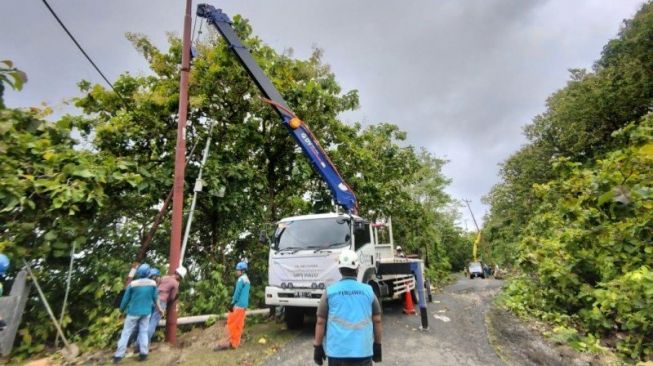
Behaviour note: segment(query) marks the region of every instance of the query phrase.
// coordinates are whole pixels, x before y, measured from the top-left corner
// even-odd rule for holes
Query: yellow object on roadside
[[[481,240],[481,232],[479,231],[475,240],[473,244],[473,260],[476,261],[477,261],[477,247]]]

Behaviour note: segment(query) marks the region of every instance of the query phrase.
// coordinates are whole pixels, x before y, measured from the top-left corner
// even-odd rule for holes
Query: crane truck
[[[358,275],[359,281],[370,285],[380,300],[397,298],[416,289],[420,310],[422,329],[428,328],[423,279],[423,261],[416,259],[395,257],[391,218],[384,222],[370,222],[357,215],[357,200],[353,191],[340,174],[305,122],[298,118],[240,40],[232,25],[230,18],[221,10],[207,4],[198,4],[197,15],[216,28],[263,95],[266,101],[276,111],[285,127],[328,187],[335,202],[343,211],[283,218],[276,225],[276,230],[270,244],[268,260],[268,284],[265,289],[265,303],[269,306],[283,306],[285,320],[289,328],[299,328],[303,323],[304,315],[315,311],[327,286],[341,278],[336,261],[343,249],[353,249],[358,254],[361,264]],[[388,241],[381,244],[381,237],[387,237]]]

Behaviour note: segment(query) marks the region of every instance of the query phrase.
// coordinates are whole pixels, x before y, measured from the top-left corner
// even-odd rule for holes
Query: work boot
[[[122,358],[123,357],[115,357],[114,355],[113,360],[113,364],[117,364],[117,363],[121,362]]]
[[[139,361],[143,361],[147,360],[148,355],[146,354],[139,354]]]
[[[231,348],[230,345],[226,344],[228,345],[222,344],[218,344],[217,346],[212,349],[216,352],[223,351],[227,350]]]

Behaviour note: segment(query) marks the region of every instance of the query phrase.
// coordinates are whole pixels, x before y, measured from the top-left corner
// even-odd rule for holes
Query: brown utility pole
[[[177,137],[175,157],[174,183],[173,188],[172,223],[169,260],[169,267],[168,274],[173,276],[179,265],[181,243],[183,212],[186,142],[185,138],[188,108],[188,92],[190,65],[191,12],[192,0],[186,0],[186,6],[185,10],[182,53],[182,65],[181,69]],[[166,332],[166,341],[173,345],[177,343],[176,335],[177,321],[176,300],[169,304],[167,309]]]
[[[480,233],[480,229],[476,221],[473,213],[471,209],[470,204],[471,201],[467,199],[463,199],[463,202],[465,202],[472,217],[474,223],[478,233],[479,231]]]

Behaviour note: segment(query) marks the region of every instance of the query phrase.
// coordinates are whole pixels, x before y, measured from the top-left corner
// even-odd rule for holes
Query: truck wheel
[[[381,298],[379,286],[375,281],[369,281],[367,284],[371,287],[379,303],[381,302]]]
[[[303,327],[304,315],[303,309],[298,307],[285,307],[285,322],[288,329],[300,329]]]

